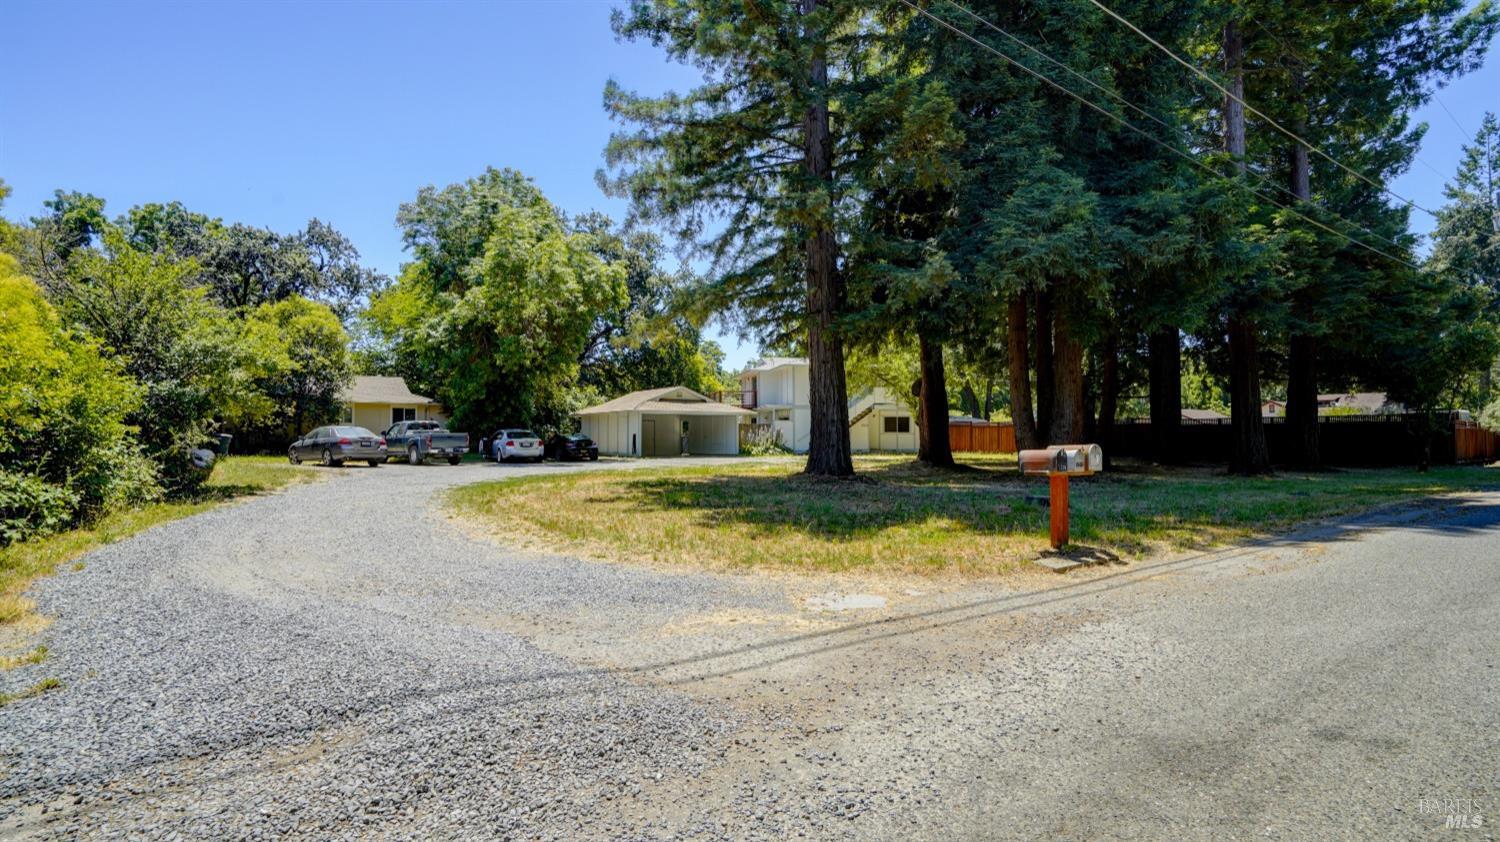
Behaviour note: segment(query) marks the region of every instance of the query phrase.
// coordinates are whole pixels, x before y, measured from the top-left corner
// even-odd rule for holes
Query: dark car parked
[[[289,460],[294,464],[299,464],[304,460],[315,460],[326,466],[339,466],[348,461],[366,461],[372,466],[377,466],[385,462],[387,455],[386,439],[366,428],[348,425],[318,427],[292,443],[288,450]]]
[[[548,441],[545,447],[545,456],[558,461],[577,460],[587,460],[596,461],[599,456],[597,444],[589,437],[581,433],[566,434],[555,434]]]

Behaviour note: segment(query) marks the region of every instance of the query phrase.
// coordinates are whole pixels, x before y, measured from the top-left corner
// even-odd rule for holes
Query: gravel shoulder
[[[1444,818],[1418,809],[1424,797],[1470,798],[1500,808],[1500,695],[1494,643],[1500,627],[1500,494],[1473,494],[1352,519],[1236,550],[1002,585],[698,574],[603,564],[492,545],[451,524],[433,501],[452,484],[573,466],[392,466],[364,469],[162,526],[89,555],[84,570],[46,580],[35,595],[50,616],[48,661],[0,675],[0,690],[56,675],[65,687],[0,709],[0,837],[99,835],[602,838],[1286,837],[1403,838],[1441,832]],[[807,597],[858,588],[885,596],[885,607],[843,612],[810,609]]]

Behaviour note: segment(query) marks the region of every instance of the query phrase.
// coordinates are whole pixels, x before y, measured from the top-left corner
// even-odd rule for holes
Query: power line
[[[1146,33],[1130,21],[1102,4],[1099,0],[1087,0],[1092,4],[1121,23],[1183,66],[1202,78],[1225,96],[1236,102],[1288,137],[1359,179],[1410,206],[1436,217],[1435,213],[1398,194],[1334,158],[1319,147],[1298,136],[1221,85],[1203,70],[1179,56],[1173,51]]]
[[[1137,133],[1151,142],[1222,180],[1225,176],[1189,153],[1159,139],[1144,130],[990,45],[914,4],[911,0],[899,0],[902,4],[944,28],[979,47],[996,55],[1046,84],[1075,99],[1085,106]],[[1335,236],[1385,258],[1420,272],[1421,267],[1354,238],[1279,202],[1252,186],[1241,182],[1242,187],[1264,200]]]
[[[1434,91],[1433,96],[1434,100],[1460,130],[1464,135],[1466,139],[1473,136],[1462,123],[1460,123],[1456,117],[1447,107]]]
[[[1124,106],[1140,114],[1170,132],[1176,133],[1179,129],[1159,117],[1130,102],[1117,92],[1096,82],[1089,77],[981,16],[954,0],[942,0],[966,16],[1061,69],[1107,95]],[[1301,197],[1285,186],[1251,170],[1246,170],[1253,175],[1261,186],[1268,186],[1290,196],[1294,202],[1309,204],[1339,219],[1346,224],[1398,248],[1404,247],[1401,243],[1341,217],[1336,212]],[[1225,177],[1216,171],[1218,177]]]
[[[1254,17],[1248,18],[1259,30],[1278,44],[1284,52],[1277,59],[1278,64],[1291,69],[1285,62],[1289,56],[1296,64],[1304,70],[1308,70],[1308,65],[1301,59],[1295,56],[1295,52],[1285,40],[1276,34]],[[1356,103],[1346,97],[1341,100],[1343,104],[1350,108],[1368,123],[1375,124],[1375,120]],[[1414,151],[1412,153],[1413,159],[1425,166],[1440,178],[1445,180],[1449,177]]]

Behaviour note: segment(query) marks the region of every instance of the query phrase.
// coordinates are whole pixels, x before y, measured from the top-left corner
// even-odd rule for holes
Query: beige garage
[[[754,417],[754,412],[733,405],[717,402],[695,391],[680,386],[633,392],[576,413],[583,433],[595,441],[602,455],[661,457],[683,455],[736,455],[739,451],[739,426],[741,418]]]

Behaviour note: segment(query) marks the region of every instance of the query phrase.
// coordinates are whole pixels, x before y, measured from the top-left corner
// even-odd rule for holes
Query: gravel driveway
[[[1482,836],[1500,820],[1500,673],[1496,667],[1500,604],[1500,495],[1481,495],[1362,518],[1232,552],[999,584],[687,574],[541,555],[474,539],[441,513],[436,495],[453,484],[575,466],[392,466],[336,470],[328,480],[162,526],[89,555],[83,572],[58,574],[35,589],[41,610],[54,617],[46,663],[0,674],[3,690],[55,675],[65,687],[0,709],[0,836],[100,835],[595,838],[1412,837],[1444,830],[1431,798],[1466,799],[1486,811]],[[845,612],[813,611],[809,597],[856,590],[886,598],[885,608]]]

